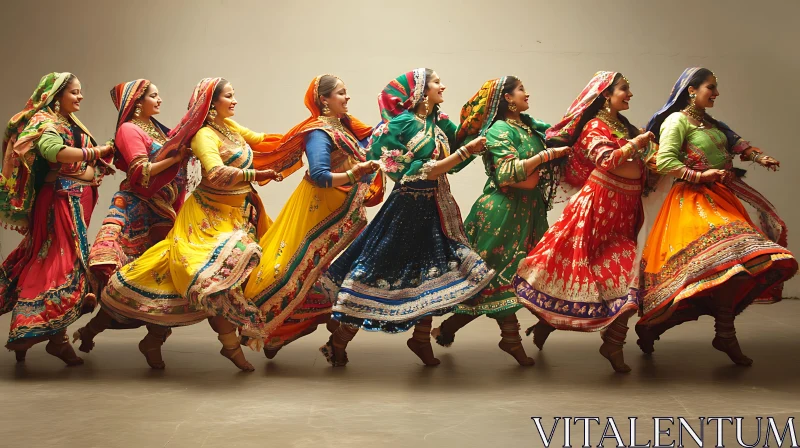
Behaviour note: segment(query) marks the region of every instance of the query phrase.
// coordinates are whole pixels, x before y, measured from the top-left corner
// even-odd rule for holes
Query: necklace
[[[514,119],[506,119],[505,121],[510,124],[514,125],[521,128],[526,131],[529,135],[533,135],[533,131],[532,130],[529,126],[522,122],[518,120]]]
[[[207,120],[206,124],[220,133],[233,143],[239,146],[243,146],[240,135],[234,132],[226,125],[220,126],[215,122],[211,120]]]
[[[154,125],[150,120],[146,121],[136,118],[131,119],[131,123],[139,127],[148,135],[155,141],[161,144],[165,144],[166,140],[165,136]]]
[[[612,116],[609,112],[604,109],[600,109],[596,116],[608,125],[615,133],[620,135],[624,137],[628,135],[627,129],[625,125],[617,118]]]
[[[321,115],[318,117],[320,121],[324,123],[345,134],[348,134],[347,130],[344,126],[339,118]]]
[[[699,123],[699,128],[704,126],[706,114],[704,109],[697,108],[694,104],[689,104],[683,111],[684,113],[695,120]]]

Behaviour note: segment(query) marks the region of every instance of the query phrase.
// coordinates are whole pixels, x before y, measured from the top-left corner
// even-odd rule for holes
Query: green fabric
[[[448,147],[454,140],[457,126],[446,118],[434,118],[436,114],[431,114],[423,120],[406,110],[375,130],[367,159],[380,161],[381,165],[388,176],[395,182],[427,179],[427,174],[438,156],[434,153],[437,148],[436,139],[443,136],[437,137],[436,126],[444,133],[443,139],[440,143]]]
[[[488,178],[482,194],[474,204],[465,222],[465,231],[471,246],[497,274],[478,297],[457,306],[455,313],[478,315],[485,314],[492,318],[501,319],[516,312],[522,306],[518,303],[511,283],[519,263],[533,248],[548,228],[547,217],[548,204],[542,194],[541,185],[533,190],[518,189],[509,186],[527,178],[522,164],[523,160],[531,157],[545,149],[543,138],[536,132],[532,135],[521,128],[503,121],[496,121],[486,133],[488,151],[482,156]],[[536,122],[533,128],[547,129],[548,124]]]
[[[38,140],[36,144],[40,154],[48,161],[52,163],[57,163],[57,155],[62,149],[66,147],[62,138],[55,130],[46,130]]]
[[[729,165],[732,158],[727,149],[727,138],[722,130],[715,127],[709,128],[700,128],[690,123],[688,117],[679,111],[669,115],[664,121],[661,127],[660,143],[656,157],[656,166],[659,173],[665,174],[680,168],[687,167],[694,170],[721,169]]]

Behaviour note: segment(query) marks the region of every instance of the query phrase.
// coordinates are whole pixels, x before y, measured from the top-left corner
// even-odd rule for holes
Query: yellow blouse
[[[237,193],[245,189],[249,190],[250,186],[249,182],[235,182],[236,177],[243,169],[253,169],[253,153],[249,145],[255,145],[260,143],[265,139],[265,134],[252,131],[242,126],[229,118],[224,121],[231,130],[242,139],[237,141],[232,141],[221,135],[210,126],[205,126],[198,131],[193,138],[191,144],[192,151],[201,163],[202,169],[202,179],[200,185],[216,191],[222,190]]]

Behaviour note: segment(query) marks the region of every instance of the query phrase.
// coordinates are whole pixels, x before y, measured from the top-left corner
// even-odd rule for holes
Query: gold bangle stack
[[[352,170],[347,170],[346,173],[351,184],[356,184],[357,180]]]
[[[680,178],[685,181],[692,183],[700,183],[701,173],[700,171],[694,170],[687,168],[685,168]]]
[[[243,178],[244,182],[248,182],[247,183],[255,181],[256,177],[256,170],[252,169],[244,169],[242,170],[243,174]]]

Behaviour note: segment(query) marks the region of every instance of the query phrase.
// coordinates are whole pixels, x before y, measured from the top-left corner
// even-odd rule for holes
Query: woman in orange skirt
[[[753,361],[742,353],[735,334],[734,317],[756,300],[772,303],[780,300],[780,286],[797,272],[797,262],[786,246],[786,227],[772,204],[738,177],[732,163],[734,156],[739,155],[742,161],[752,161],[774,171],[780,163],[743,140],[726,125],[707,114],[705,109],[713,107],[718,94],[717,79],[709,69],[691,68],[685,70],[674,87],[667,103],[648,123],[647,129],[654,133],[660,144],[654,163],[657,171],[677,178],[657,217],[643,252],[642,269],[643,282],[641,319],[636,326],[640,348],[647,354],[654,352],[654,342],[667,329],[703,315],[714,315],[716,335],[712,343],[713,347],[727,354],[735,364],[750,366]],[[756,209],[757,221],[751,218],[742,201]]]

